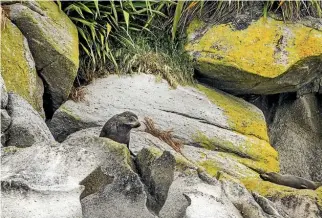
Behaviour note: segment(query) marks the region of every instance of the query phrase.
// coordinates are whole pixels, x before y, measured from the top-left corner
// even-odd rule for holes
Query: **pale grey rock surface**
[[[39,113],[35,111],[29,103],[19,96],[11,92],[9,95],[8,107],[7,105],[8,112],[11,117],[11,123],[10,128],[6,131],[8,131],[8,139],[7,144],[8,146],[27,147],[31,146],[35,143],[40,142],[49,142],[54,141],[54,139],[44,120],[40,117]]]
[[[321,172],[322,164],[322,137],[321,133],[322,129],[321,102],[316,94],[312,93],[313,94],[307,94],[296,99],[289,97],[285,99],[281,95],[280,104],[277,108],[273,123],[270,126],[270,136],[272,145],[274,146],[279,153],[281,169],[281,172],[284,173],[298,176],[315,181],[322,181],[322,176]]]

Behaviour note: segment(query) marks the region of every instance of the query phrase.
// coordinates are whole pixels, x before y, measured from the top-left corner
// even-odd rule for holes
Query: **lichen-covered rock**
[[[52,101],[47,109],[55,110],[66,100],[70,92],[72,85],[77,73],[79,63],[78,36],[77,30],[75,26],[67,16],[67,15],[63,13],[53,1],[29,1],[27,2],[19,3],[10,5],[10,18],[17,26],[28,40],[29,46],[36,63],[36,68],[42,76],[46,89],[45,91],[48,98],[47,101]]]
[[[254,198],[253,196],[239,180],[224,173],[220,173],[219,178],[220,183],[221,181],[222,188],[227,196],[230,200],[235,206],[242,213],[244,218],[254,218],[252,217],[261,218],[271,217],[278,218],[282,218],[285,216],[280,215],[276,209],[272,205],[268,208],[272,209],[269,212],[267,209],[263,210],[262,208]]]
[[[26,100],[43,116],[43,102],[42,98],[44,90],[42,82],[36,71],[34,60],[30,51],[27,40],[17,27],[11,22],[7,18],[3,18],[6,19],[6,23],[5,27],[1,29],[1,74],[5,82],[5,86],[8,91],[12,91],[20,95]],[[5,105],[6,99],[6,94],[2,98],[2,102],[1,104]]]
[[[274,203],[274,207],[277,209],[280,214],[284,216],[284,212],[291,218],[302,218],[311,217],[316,218],[321,217],[322,201],[321,188],[316,190],[302,189],[301,190],[275,184],[270,182],[264,181],[258,178],[252,178],[250,179],[245,179],[241,180],[246,187],[250,191],[255,192],[265,197]]]
[[[196,62],[196,67],[205,81],[210,83],[221,89],[240,94],[246,93],[263,94],[269,94],[295,91],[304,85],[310,82],[321,74],[322,62],[322,46],[316,46],[322,44],[322,32],[299,23],[294,24],[263,17],[253,22],[245,29],[236,29],[231,23],[225,24],[214,25],[203,22],[197,19],[193,20],[187,30],[188,40],[185,49]]]
[[[10,127],[7,131],[8,138],[7,145],[10,146],[23,147],[27,147],[31,146],[35,143],[40,142],[49,142],[54,141],[54,139],[44,120],[40,116],[25,100],[16,94],[10,93],[9,95],[8,108],[8,112],[11,117],[11,123]]]
[[[322,137],[321,133],[322,129],[321,106],[321,98],[313,93],[311,94],[307,94],[296,99],[291,97],[281,96],[279,102],[281,102],[277,108],[273,122],[270,126],[271,144],[278,150],[281,168],[281,173],[303,177],[310,180],[318,181],[322,181]]]

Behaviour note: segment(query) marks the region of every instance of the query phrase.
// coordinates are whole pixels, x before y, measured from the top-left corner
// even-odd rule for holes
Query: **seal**
[[[299,177],[292,175],[283,175],[278,173],[272,172],[267,172],[269,173],[264,173],[260,174],[260,176],[263,180],[272,182],[277,184],[286,186],[298,189],[310,189],[314,190],[322,186],[322,183],[320,182],[316,182],[312,181]]]
[[[138,120],[138,116],[133,113],[129,111],[127,111],[120,114],[115,115],[106,122],[101,131],[100,136],[101,137],[103,137],[111,139],[119,143],[126,144],[129,149],[130,136],[130,132],[132,128],[136,128],[140,126],[141,125],[139,121]]]

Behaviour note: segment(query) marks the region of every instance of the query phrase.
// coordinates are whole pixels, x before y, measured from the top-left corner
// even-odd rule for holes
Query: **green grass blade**
[[[175,38],[178,25],[179,22],[182,14],[183,4],[184,6],[185,1],[179,1],[177,4],[174,17],[172,29],[172,40],[174,41]]]
[[[129,13],[127,11],[123,10],[123,14],[127,29],[128,32],[129,24]]]

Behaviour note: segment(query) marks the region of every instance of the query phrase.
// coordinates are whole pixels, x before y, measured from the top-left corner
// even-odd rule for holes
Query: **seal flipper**
[[[306,185],[302,184],[299,186],[303,189],[308,189],[308,187]]]

